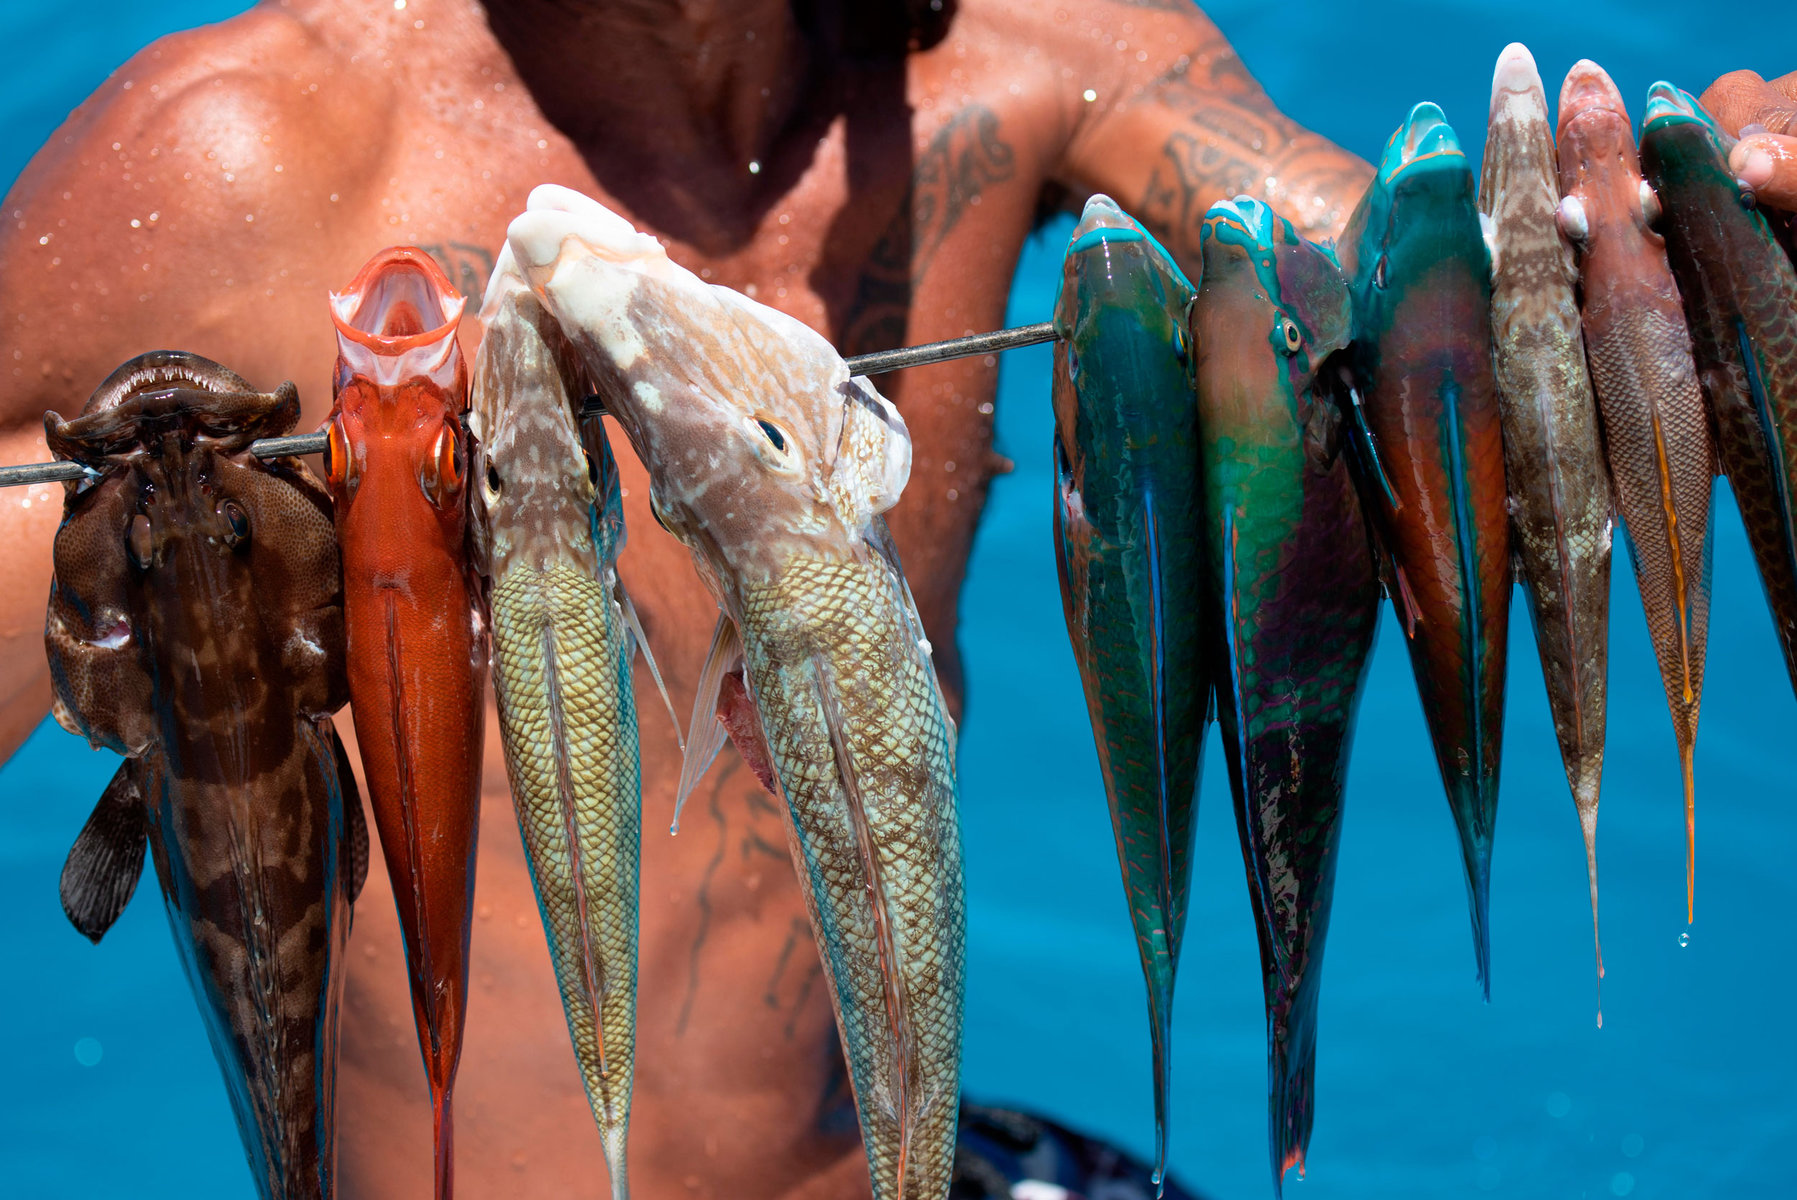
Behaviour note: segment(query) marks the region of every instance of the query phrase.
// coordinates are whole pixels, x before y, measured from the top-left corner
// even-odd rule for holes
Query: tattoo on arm
[[[943,243],[970,207],[978,205],[987,187],[1014,179],[1016,171],[1015,150],[1001,135],[998,116],[987,106],[974,102],[951,117],[918,155],[905,200],[870,255],[858,280],[837,340],[848,355],[904,345],[911,297]]]
[[[1369,170],[1357,159],[1279,113],[1233,51],[1220,41],[1215,52],[1183,59],[1145,90],[1143,100],[1179,114],[1183,124],[1168,136],[1154,164],[1140,203],[1141,219],[1165,239],[1175,255],[1189,262],[1198,255],[1198,234],[1209,203],[1241,192],[1265,199],[1307,233],[1337,228],[1364,185]]]
[[[493,270],[495,260],[491,252],[483,247],[467,243],[451,241],[450,242],[421,244],[420,247],[436,261],[468,302],[478,308]]]

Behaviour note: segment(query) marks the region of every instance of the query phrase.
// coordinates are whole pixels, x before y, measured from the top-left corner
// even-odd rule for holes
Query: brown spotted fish
[[[1560,226],[1579,251],[1582,324],[1591,378],[1601,414],[1608,465],[1669,707],[1682,768],[1688,831],[1694,805],[1693,756],[1702,693],[1710,599],[1711,554],[1708,536],[1715,457],[1679,290],[1669,267],[1665,243],[1654,227],[1660,216],[1660,200],[1643,179],[1624,101],[1603,69],[1588,60],[1573,65],[1559,98]]]
[[[57,456],[87,465],[91,475],[68,486],[57,538],[45,641],[54,688],[53,713],[64,729],[127,756],[71,849],[61,880],[63,906],[74,926],[97,943],[132,895],[149,843],[172,931],[225,1082],[259,1196],[285,1199],[334,1195],[334,1104],[338,1009],[353,899],[367,874],[368,838],[355,782],[329,718],[347,699],[339,560],[327,494],[299,458],[257,459],[247,452],[252,439],[288,433],[301,412],[293,385],[262,394],[216,363],[186,353],[157,352],[127,362],[102,384],[76,419],[46,415],[46,440]]]
[[[1577,277],[1572,251],[1557,228],[1558,190],[1553,135],[1543,88],[1533,58],[1521,44],[1511,44],[1500,55],[1495,69],[1479,196],[1493,268],[1492,317],[1493,354],[1514,538],[1561,755],[1574,798],[1585,845],[1599,977],[1602,973],[1601,943],[1596,941],[1598,902],[1595,833],[1604,753],[1612,506],[1574,289]]]
[[[964,896],[952,732],[923,631],[883,519],[908,477],[911,445],[901,417],[864,379],[853,378],[824,338],[789,316],[699,279],[670,261],[660,244],[599,204],[565,188],[543,186],[507,233],[518,266],[577,348],[609,413],[614,414],[650,473],[652,508],[686,546],[724,613],[712,664],[739,656],[767,755],[789,806],[793,849],[847,1057],[876,1199],[939,1200],[948,1193],[955,1143],[964,969]],[[705,672],[719,687],[727,671]],[[689,754],[706,749],[696,733]]]

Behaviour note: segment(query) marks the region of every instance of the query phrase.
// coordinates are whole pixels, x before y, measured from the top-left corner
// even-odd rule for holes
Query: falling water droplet
[[[1678,937],[1678,945],[1682,948],[1688,947],[1690,940],[1690,935],[1686,932],[1681,932]]]

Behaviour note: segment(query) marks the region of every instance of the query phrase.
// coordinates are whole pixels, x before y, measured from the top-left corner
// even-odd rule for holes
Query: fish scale
[[[1602,976],[1601,946],[1596,939],[1598,905],[1595,835],[1605,745],[1612,503],[1574,289],[1578,276],[1571,250],[1558,229],[1558,173],[1545,93],[1529,51],[1515,43],[1500,55],[1494,75],[1479,197],[1493,259],[1491,326],[1513,537],[1561,756],[1577,809],[1586,852],[1598,975]]]
[[[640,764],[628,649],[613,599],[599,581],[567,564],[538,571],[523,566],[502,574],[490,592],[495,671],[508,773],[566,1016],[593,1113],[601,1129],[615,1177],[622,1181],[623,1147],[630,1106],[630,1072],[634,1060],[637,945],[637,860],[640,844]],[[589,990],[589,971],[599,983],[597,996]]]
[[[793,819],[800,878],[813,921],[828,931],[823,958],[861,1115],[879,1198],[944,1196],[951,1173],[958,1104],[958,1066],[965,923],[960,840],[952,789],[937,783],[952,770],[951,734],[939,711],[934,670],[918,650],[915,626],[889,618],[911,607],[883,560],[867,562],[796,561],[773,583],[742,587],[743,653],[763,728]],[[842,711],[834,722],[821,703],[766,704],[763,695],[806,696],[819,672],[825,673]],[[840,724],[852,769],[845,784],[827,727]],[[940,847],[940,858],[926,861],[912,850],[923,843]],[[890,1031],[893,1026],[914,1031],[911,1046]],[[904,1162],[907,1146],[931,1149]],[[864,818],[872,838],[858,837],[856,824]]]
[[[1702,692],[1710,601],[1710,512],[1715,456],[1678,287],[1668,264],[1665,243],[1654,227],[1661,203],[1644,182],[1626,108],[1611,79],[1593,62],[1575,63],[1561,90],[1559,123],[1560,225],[1578,247],[1582,280],[1581,317],[1590,374],[1603,423],[1605,453],[1678,745],[1687,814],[1694,812],[1694,749]]]

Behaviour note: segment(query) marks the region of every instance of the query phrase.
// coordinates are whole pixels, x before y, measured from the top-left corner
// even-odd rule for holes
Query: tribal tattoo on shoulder
[[[489,250],[481,246],[455,241],[437,243],[424,243],[418,246],[434,259],[468,302],[475,308],[479,307],[494,266],[494,256]]]
[[[1140,103],[1158,105],[1180,116],[1180,123],[1162,145],[1139,204],[1141,218],[1164,237],[1176,255],[1186,259],[1198,255],[1198,232],[1209,205],[1219,199],[1244,193],[1264,199],[1311,237],[1337,230],[1371,175],[1366,164],[1281,114],[1235,53],[1220,37],[1213,51],[1182,59],[1144,90]]]
[[[948,236],[970,208],[978,204],[988,188],[1012,180],[1017,172],[1015,150],[1001,135],[999,116],[988,107],[975,101],[953,115],[918,154],[906,196],[864,266],[841,324],[840,343],[849,355],[900,346],[905,342],[912,295]]]

